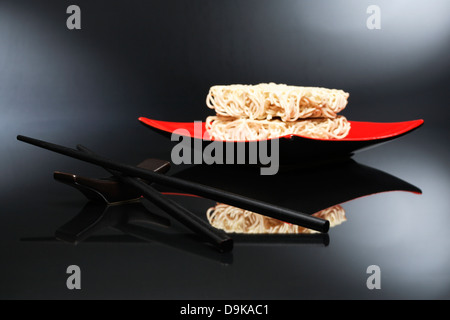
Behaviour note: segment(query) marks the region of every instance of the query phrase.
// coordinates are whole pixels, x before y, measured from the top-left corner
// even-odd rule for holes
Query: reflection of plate
[[[329,156],[336,156],[349,155],[357,151],[386,142],[404,135],[421,126],[425,122],[422,120],[413,120],[411,121],[386,123],[351,121],[351,129],[347,137],[343,139],[315,139],[294,135],[284,136],[280,138],[280,157],[284,163],[288,159],[301,159],[306,156],[309,158]],[[140,117],[139,121],[161,134],[170,136],[176,129],[184,129],[186,133],[189,132],[189,137],[203,140],[201,141],[210,142],[210,138],[207,132],[205,132],[205,125],[203,122],[200,130],[194,130],[194,122],[173,122],[156,120]],[[247,143],[245,142],[236,142],[239,143]]]
[[[276,175],[260,175],[258,166],[238,165],[233,166],[215,165],[200,165],[190,166],[172,173],[168,172],[166,174],[179,178],[244,196],[253,199],[275,204],[280,204],[286,208],[310,214],[314,214],[320,211],[355,199],[373,194],[390,191],[405,191],[420,194],[421,190],[413,185],[387,173],[358,163],[352,159],[347,158],[343,160],[320,165],[282,166]],[[68,185],[76,188],[91,200],[105,204],[115,204],[106,199],[118,199],[123,202],[140,199],[140,194],[115,180],[109,178],[93,179],[72,174],[55,172],[54,176],[57,181],[68,183],[66,177],[70,177]],[[180,190],[154,184],[159,191],[167,195],[180,195]],[[205,199],[210,205],[207,209],[216,204],[213,200]],[[198,204],[192,207],[197,208]],[[90,192],[85,192],[87,188]]]
[[[407,191],[420,194],[420,189],[387,173],[356,163],[352,158],[344,161],[318,166],[282,167],[278,175],[272,176],[260,176],[256,167],[250,166],[239,166],[201,165],[190,167],[171,175],[231,191],[253,198],[275,203],[329,220],[331,227],[337,226],[346,221],[345,212],[339,204],[360,197],[380,192],[393,191]],[[80,213],[56,231],[57,238],[74,243],[89,241],[129,241],[128,238],[107,237],[95,235],[104,229],[113,228],[137,239],[160,243],[199,255],[224,261],[223,256],[215,256],[205,247],[197,245],[203,240],[190,233],[186,234],[185,227],[176,221],[166,217],[165,213],[149,202],[133,194],[133,198],[128,201],[109,203],[104,200],[110,198],[107,193],[121,191],[128,195],[130,190],[121,189],[118,181],[108,180],[111,188],[102,189],[105,197],[96,197],[84,207]],[[161,192],[209,223],[213,226],[231,234],[236,244],[251,245],[328,245],[329,239],[328,234],[311,232],[270,218],[236,208],[226,216],[216,210],[219,205],[216,201],[188,194],[184,194],[155,185]],[[103,179],[76,179],[80,184],[89,180],[89,186],[94,189],[104,186]],[[33,241],[42,241],[49,238],[23,239]]]
[[[298,210],[308,214],[312,214],[332,206],[377,193],[392,191],[405,191],[420,194],[421,190],[415,186],[405,181],[380,170],[360,164],[352,159],[347,160],[318,166],[307,166],[301,167],[291,166],[281,167],[279,172],[275,175],[259,175],[259,168],[252,166],[196,165],[172,174],[175,177],[207,185],[255,199],[280,204],[287,208]],[[176,191],[160,186],[156,186],[162,191]]]
[[[379,193],[393,191],[402,191],[421,194],[421,190],[413,185],[387,173],[358,163],[350,158],[344,161],[331,163],[326,165],[297,167],[282,167],[279,173],[273,176],[263,176],[259,174],[258,168],[250,166],[199,165],[189,167],[174,174],[175,177],[210,185],[225,190],[236,192],[242,195],[272,203],[279,203],[287,208],[299,210],[308,214],[328,220],[331,227],[337,226],[346,221],[346,214],[342,204],[363,197]],[[210,200],[197,197],[190,197],[186,194],[177,194],[183,198],[183,203],[196,202],[189,205],[201,212],[213,226],[231,234],[233,238],[238,234],[303,234],[314,233],[314,231],[287,223],[252,212],[221,203],[217,203]]]

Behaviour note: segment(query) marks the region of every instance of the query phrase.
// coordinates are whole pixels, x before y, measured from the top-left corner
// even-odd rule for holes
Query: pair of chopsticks
[[[144,197],[151,201],[187,227],[198,234],[221,251],[226,252],[232,250],[233,240],[223,231],[213,227],[208,223],[175,202],[165,197],[151,186],[140,179],[170,187],[186,192],[254,212],[280,220],[324,233],[329,231],[329,221],[293,210],[239,195],[208,186],[161,174],[142,168],[118,162],[96,154],[83,146],[78,145],[77,150],[18,134],[17,139],[20,141],[102,167],[118,178],[122,182],[140,191]]]

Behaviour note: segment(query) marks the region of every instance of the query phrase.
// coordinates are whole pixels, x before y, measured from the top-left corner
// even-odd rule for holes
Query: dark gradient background
[[[6,299],[107,298],[171,299],[448,299],[450,295],[450,201],[449,105],[450,67],[450,3],[446,0],[416,1],[312,1],[270,0],[213,1],[209,0],[123,1],[46,1],[0,0],[0,133],[2,178],[0,182],[0,240],[0,297]],[[233,263],[223,264],[159,244],[142,242],[111,243],[107,242],[85,243],[75,246],[60,242],[20,241],[28,237],[51,237],[57,227],[75,215],[87,201],[80,194],[53,181],[52,172],[58,170],[94,175],[103,175],[103,170],[15,141],[18,133],[70,146],[81,143],[123,162],[136,163],[149,156],[170,159],[171,143],[136,120],[141,116],[163,120],[185,121],[202,120],[212,113],[205,105],[206,93],[213,84],[272,82],[343,89],[350,93],[349,103],[343,114],[351,120],[372,121],[397,121],[424,119],[426,123],[419,130],[386,144],[356,155],[354,160],[398,177],[420,188],[423,193],[393,192],[378,194],[344,203],[348,221],[330,230],[330,246],[237,245],[233,253]],[[82,271],[82,291],[70,291],[65,287],[67,265],[78,264]],[[382,273],[382,290],[368,290],[366,268],[372,264],[380,265]],[[381,7],[381,30],[366,29],[367,7],[375,3]],[[68,30],[66,9],[71,3],[81,7],[81,30]]]

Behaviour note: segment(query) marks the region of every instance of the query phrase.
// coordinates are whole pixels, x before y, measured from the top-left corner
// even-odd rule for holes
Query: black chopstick
[[[18,135],[17,139],[24,142],[80,160],[118,171],[128,176],[137,177],[163,185],[171,187],[216,201],[271,217],[286,222],[321,232],[328,232],[329,228],[329,221],[296,211],[260,201],[211,187],[177,178],[172,177],[157,173],[144,169],[110,160],[100,156],[96,156],[66,147],[33,138],[20,135]]]
[[[137,178],[126,176],[117,171],[105,168],[106,170],[117,178],[123,183],[128,185],[142,193],[142,196],[146,198],[161,209],[203,238],[207,241],[211,243],[222,252],[228,252],[232,250],[233,246],[233,240],[223,231],[212,226],[209,223],[177,203],[167,198],[154,188],[141,180]],[[97,156],[95,153],[86,147],[81,145],[77,145],[77,149],[85,153],[93,156]]]

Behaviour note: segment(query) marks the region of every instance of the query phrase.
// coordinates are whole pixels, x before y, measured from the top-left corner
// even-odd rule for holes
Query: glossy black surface
[[[381,1],[383,29],[371,32],[365,25],[367,3],[359,1],[230,1],[217,3],[208,1],[77,1],[82,10],[82,30],[70,32],[65,25],[67,4],[60,1],[16,1],[0,1],[0,162],[3,174],[0,183],[0,298],[5,299],[443,299],[450,299],[450,150],[448,146],[449,37],[446,1],[418,1],[413,3]],[[203,103],[210,85],[235,82],[250,83],[270,81],[344,88],[352,94],[345,115],[359,121],[398,121],[423,118],[426,124],[410,134],[354,156],[352,161],[313,167],[301,165],[271,177],[252,176],[252,170],[220,170],[188,166],[173,166],[167,174],[186,176],[312,213],[340,202],[347,220],[331,228],[327,235],[235,236],[235,249],[226,255],[219,254],[151,204],[151,215],[139,202],[113,208],[90,204],[80,191],[53,180],[54,170],[90,177],[109,177],[105,170],[16,141],[18,133],[69,146],[83,145],[119,161],[135,165],[148,157],[170,160],[171,148],[166,139],[142,126],[137,119],[144,114],[180,121],[203,120],[211,113]],[[193,197],[170,196],[202,217],[213,202]],[[81,290],[68,290],[66,283],[70,264],[81,268]],[[369,265],[381,267],[381,289],[369,290],[366,285]]]
[[[173,220],[169,227],[147,222],[147,218],[130,225],[115,227],[117,217],[124,214],[127,220],[147,214],[142,208],[116,208],[103,226],[75,245],[68,240],[61,242],[63,226],[76,217],[89,202],[79,191],[54,181],[52,174],[55,168],[96,177],[108,175],[102,170],[10,140],[4,143],[15,152],[9,154],[10,160],[5,162],[15,174],[12,178],[5,175],[2,202],[3,209],[1,218],[4,229],[1,236],[3,284],[2,294],[4,298],[110,298],[217,299],[250,298],[262,299],[357,298],[369,299],[386,298],[447,298],[449,293],[448,275],[450,238],[448,234],[448,157],[439,142],[442,132],[424,129],[397,143],[388,144],[358,160],[337,164],[338,171],[331,167],[316,167],[303,177],[297,175],[289,184],[246,188],[245,179],[233,186],[232,179],[220,179],[219,170],[216,177],[211,174],[209,178],[195,175],[199,181],[253,195],[259,195],[266,200],[310,212],[341,202],[347,220],[331,229],[327,235],[247,236],[236,236],[234,251],[226,255],[219,254]],[[76,293],[65,288],[66,268],[72,264],[80,265],[82,272],[83,288]],[[206,211],[214,202],[199,198],[173,195],[173,199],[204,217]],[[366,268],[374,263],[382,269],[382,289],[375,291],[366,288]],[[168,173],[186,177],[200,168],[190,166],[185,168],[176,167]],[[97,141],[97,148],[113,154],[103,141]],[[153,206],[150,211],[166,220],[167,215]],[[137,162],[140,155],[138,151],[127,156]],[[79,135],[79,141],[93,140],[88,136]],[[148,136],[148,142],[158,138]],[[306,168],[297,168],[295,172],[301,172]],[[100,205],[97,215],[105,208]]]

